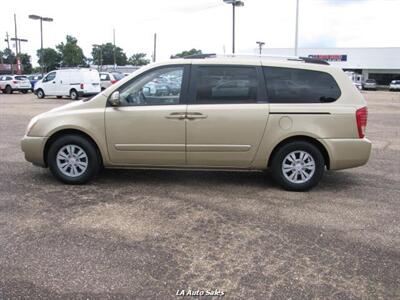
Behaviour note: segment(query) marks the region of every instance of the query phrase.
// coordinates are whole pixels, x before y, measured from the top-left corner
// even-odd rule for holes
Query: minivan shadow
[[[130,184],[134,183],[143,184],[160,184],[164,185],[173,184],[180,184],[196,186],[231,186],[252,187],[266,189],[270,188],[277,189],[281,188],[274,182],[271,171],[267,170],[262,172],[254,171],[216,171],[198,170],[194,171],[188,170],[139,170],[117,169],[103,169],[100,173],[95,181],[96,184],[111,184],[115,183],[122,184]],[[315,190],[322,191],[332,191],[352,189],[356,186],[360,184],[349,172],[331,171],[325,173],[323,178]]]

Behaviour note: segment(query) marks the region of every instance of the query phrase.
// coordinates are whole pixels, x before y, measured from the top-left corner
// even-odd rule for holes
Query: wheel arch
[[[326,164],[327,169],[330,169],[330,157],[328,152],[325,146],[319,141],[315,138],[309,136],[301,135],[296,135],[298,136],[294,136],[288,137],[279,142],[273,149],[269,157],[267,166],[270,167],[272,163],[273,159],[276,154],[278,150],[278,149],[287,144],[294,141],[305,141],[310,143],[317,147],[321,152],[324,158],[325,166]]]
[[[52,143],[57,140],[61,136],[69,134],[73,134],[81,136],[85,138],[91,142],[95,148],[97,153],[98,153],[100,160],[102,164],[104,163],[103,159],[103,155],[97,142],[87,133],[83,131],[78,129],[68,128],[64,128],[52,133],[45,143],[43,154],[43,160],[46,167],[48,166],[47,157],[49,149]]]

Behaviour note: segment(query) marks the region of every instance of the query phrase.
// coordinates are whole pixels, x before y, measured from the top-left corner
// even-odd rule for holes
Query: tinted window
[[[15,79],[18,80],[25,80],[28,78],[25,76],[15,76]]]
[[[119,73],[112,73],[113,77],[114,75],[115,80],[119,80],[123,78],[125,76],[123,74]]]
[[[199,66],[195,75],[196,85],[196,94],[195,98],[197,104],[224,104],[247,103],[257,103],[257,73],[255,67],[207,66]]]
[[[146,73],[135,79],[120,90],[120,97],[122,105],[172,105],[180,103],[180,97],[183,74],[183,66],[181,67],[168,67],[156,69]]]
[[[268,67],[263,67],[269,101],[272,103],[311,103],[332,102],[338,99],[341,94],[340,90],[336,82],[330,74],[324,72],[290,68]]]

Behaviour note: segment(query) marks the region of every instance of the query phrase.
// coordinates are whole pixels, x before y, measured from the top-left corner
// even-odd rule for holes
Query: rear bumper
[[[21,141],[21,148],[25,155],[25,159],[29,162],[33,163],[33,164],[38,166],[45,167],[44,156],[44,148],[47,138],[45,137],[30,137],[25,135]]]
[[[372,143],[368,139],[364,138],[362,139],[324,139],[320,140],[325,146],[328,152],[330,159],[330,169],[333,170],[351,168],[360,166],[365,165],[368,161],[370,156]]]

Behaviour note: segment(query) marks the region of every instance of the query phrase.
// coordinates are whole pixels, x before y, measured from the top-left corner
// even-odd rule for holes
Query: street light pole
[[[113,56],[114,68],[114,72],[116,69],[116,52],[115,37],[115,29],[113,29]]]
[[[244,2],[239,0],[222,0],[227,4],[231,4],[232,6],[232,52],[234,55],[235,51],[235,7],[239,7],[244,6]]]
[[[39,16],[37,15],[29,15],[29,18],[35,20],[40,20],[40,25],[41,43],[41,48],[40,57],[39,61],[40,61],[42,77],[43,77],[44,73],[43,58],[43,21],[52,22],[53,20],[52,18]]]
[[[296,0],[296,17],[295,34],[295,46],[294,53],[296,57],[298,54],[298,27],[299,11],[299,0]]]
[[[265,42],[259,41],[257,41],[256,44],[258,44],[259,49],[259,53],[261,56],[262,52],[262,48],[265,44]]]

